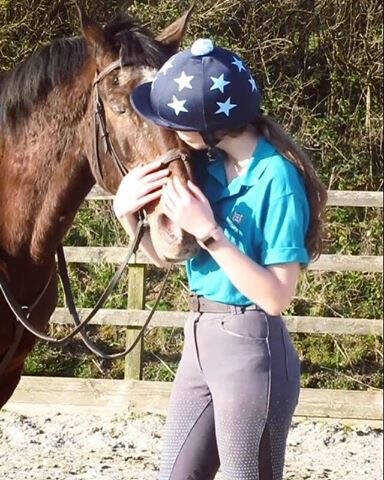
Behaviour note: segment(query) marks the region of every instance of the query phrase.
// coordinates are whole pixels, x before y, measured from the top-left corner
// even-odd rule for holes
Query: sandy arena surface
[[[42,414],[27,416],[6,410],[0,412],[0,480],[93,480],[97,479],[116,480],[156,480],[162,445],[162,433],[165,421],[165,415],[132,412],[111,416],[104,416],[79,413],[71,414]],[[378,480],[382,478],[382,430],[367,427],[345,427],[340,422],[328,423],[320,421],[293,421],[288,440],[284,480],[325,479],[336,480]],[[224,480],[219,470],[216,480]]]

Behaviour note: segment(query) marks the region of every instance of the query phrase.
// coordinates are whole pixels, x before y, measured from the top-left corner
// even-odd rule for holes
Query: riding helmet
[[[195,131],[208,134],[220,129],[234,128],[247,124],[253,120],[260,114],[261,94],[260,88],[244,61],[237,55],[226,49],[215,46],[210,39],[198,39],[193,44],[191,48],[180,52],[172,56],[157,73],[153,81],[141,84],[134,89],[131,95],[131,102],[134,109],[145,118],[161,126],[175,130],[188,131]]]

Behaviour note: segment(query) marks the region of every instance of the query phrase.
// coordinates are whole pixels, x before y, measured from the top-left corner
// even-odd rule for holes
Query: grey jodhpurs
[[[191,313],[183,328],[185,336],[182,354],[173,384],[164,429],[162,455],[158,480],[212,480],[219,468],[224,480],[282,480],[287,436],[300,391],[300,360],[281,316],[270,316],[261,309],[236,314],[228,313]]]

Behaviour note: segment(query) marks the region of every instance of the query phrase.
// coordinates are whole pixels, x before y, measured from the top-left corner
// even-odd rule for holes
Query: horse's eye
[[[112,80],[113,85],[119,85],[119,78],[120,77],[116,76],[113,78],[113,82]]]

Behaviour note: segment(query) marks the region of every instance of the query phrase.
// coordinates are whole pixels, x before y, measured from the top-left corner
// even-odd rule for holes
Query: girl
[[[170,219],[195,237],[202,249],[196,256],[185,263],[191,292],[190,309],[199,313],[189,317],[184,328],[185,337],[182,355],[173,384],[164,435],[164,446],[158,480],[211,480],[220,467],[224,480],[282,480],[287,435],[300,392],[300,361],[280,313],[288,307],[295,292],[300,268],[319,255],[321,250],[322,212],[327,199],[326,192],[305,155],[275,123],[262,113],[260,89],[243,60],[233,52],[214,46],[210,39],[199,39],[187,50],[177,53],[161,68],[153,81],[136,87],[131,96],[132,105],[139,114],[160,125],[177,131],[180,138],[196,151],[195,172],[198,186],[189,180],[187,186],[167,180],[168,169],[150,173],[160,166],[154,162],[132,170],[120,186],[114,201],[115,212],[129,233],[135,230],[137,209],[159,196]],[[157,265],[166,265],[148,241],[142,247]]]

